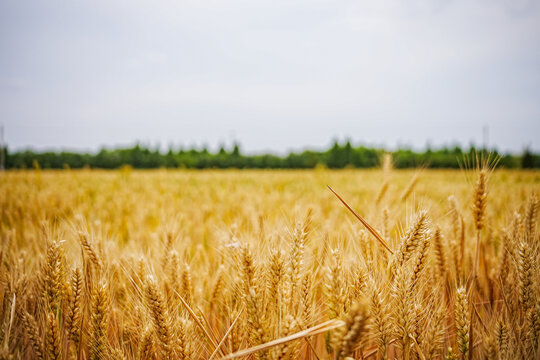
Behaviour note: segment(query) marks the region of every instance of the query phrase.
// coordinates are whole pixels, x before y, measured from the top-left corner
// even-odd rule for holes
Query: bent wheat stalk
[[[270,341],[266,343],[262,344],[246,349],[238,351],[225,357],[221,358],[223,360],[232,359],[245,356],[285,343],[306,337],[316,335],[345,325],[345,321],[334,319],[322,323],[307,329],[285,337]]]
[[[329,189],[345,206],[367,229],[391,254],[395,253],[393,251],[387,243],[377,231],[364,219],[351,208],[340,195],[335,192],[331,187],[327,185]]]

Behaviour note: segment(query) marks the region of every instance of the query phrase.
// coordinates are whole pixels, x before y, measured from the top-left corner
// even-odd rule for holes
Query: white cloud
[[[233,1],[170,1],[160,2],[132,1],[63,3],[51,1],[3,3],[0,7],[0,73],[0,116],[4,121],[11,146],[62,146],[75,139],[74,144],[94,148],[104,144],[147,138],[163,142],[171,140],[171,131],[182,127],[176,141],[217,143],[234,131],[247,148],[281,150],[298,144],[318,146],[325,145],[333,135],[350,136],[355,140],[392,144],[398,140],[423,146],[430,139],[434,144],[457,140],[467,144],[471,138],[479,138],[483,124],[489,123],[493,134],[513,134],[509,137],[492,137],[501,148],[519,150],[523,144],[532,142],[538,148],[534,134],[540,132],[540,8],[534,1],[405,1]],[[271,132],[279,141],[268,137]]]

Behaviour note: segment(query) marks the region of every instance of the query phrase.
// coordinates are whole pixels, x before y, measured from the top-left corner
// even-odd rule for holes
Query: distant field
[[[489,173],[444,170],[269,170],[142,171],[125,169],[121,170],[11,171],[0,174],[0,244],[1,358],[39,359],[104,358],[207,359],[216,351],[214,358],[287,336],[324,323],[321,333],[300,334],[297,340],[269,347],[247,356],[272,359],[337,359],[353,357],[425,359],[438,358],[486,358],[527,358],[538,355],[540,317],[538,201],[532,194],[540,195],[540,172],[499,170]],[[378,241],[327,188],[329,184],[382,236]],[[387,241],[393,255],[380,242]]]

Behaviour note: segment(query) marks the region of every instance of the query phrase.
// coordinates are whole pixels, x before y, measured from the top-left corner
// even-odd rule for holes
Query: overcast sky
[[[216,147],[239,140],[244,151],[253,152],[326,147],[332,140],[350,138],[353,142],[394,147],[399,144],[413,146],[482,143],[482,127],[489,127],[489,144],[503,151],[520,151],[527,145],[540,151],[540,2],[515,0],[438,0],[386,1],[286,0],[152,1],[0,0],[0,123],[4,124],[6,140],[10,148],[98,150],[101,146],[131,145],[137,141],[150,144]]]

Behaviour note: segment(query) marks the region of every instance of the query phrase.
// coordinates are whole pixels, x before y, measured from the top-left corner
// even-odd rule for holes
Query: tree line
[[[380,166],[385,149],[361,146],[353,146],[349,141],[342,143],[335,141],[329,149],[322,151],[307,150],[299,152],[291,152],[287,155],[281,156],[271,154],[247,155],[242,153],[237,143],[230,149],[222,147],[216,152],[211,152],[207,148],[197,149],[181,149],[164,152],[139,145],[127,148],[109,149],[104,148],[96,153],[63,152],[38,152],[30,150],[11,152],[4,148],[5,168],[10,169],[26,169],[39,167],[48,169],[77,168],[91,168],[114,169],[127,165],[136,168],[144,169],[157,168],[179,168],[198,169],[215,168],[224,169],[228,168],[257,169],[307,169],[322,167],[337,169],[349,167],[354,168],[370,168]],[[540,168],[540,154],[534,153],[527,149],[520,155],[500,154],[495,150],[477,149],[473,146],[465,150],[458,146],[433,149],[429,148],[421,153],[410,149],[401,149],[392,152],[393,165],[397,168],[409,168],[421,166],[431,168],[459,168],[464,159],[473,157],[480,153],[489,153],[501,157],[498,165],[507,168]]]

